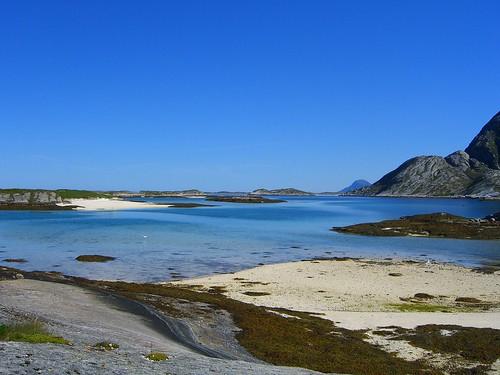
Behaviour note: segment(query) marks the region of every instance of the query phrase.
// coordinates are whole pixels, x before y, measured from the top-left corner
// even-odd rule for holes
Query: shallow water
[[[0,211],[0,258],[27,258],[28,264],[4,264],[29,270],[51,270],[92,278],[155,281],[233,271],[254,266],[260,263],[272,263],[324,256],[408,257],[454,262],[467,265],[475,265],[500,260],[500,241],[481,241],[417,238],[387,238],[346,235],[329,231],[330,227],[393,218],[420,213],[445,212],[470,217],[482,217],[500,210],[500,202],[459,199],[424,199],[337,197],[285,197],[289,202],[281,204],[244,204],[216,203],[217,207],[206,207],[186,209],[162,208],[107,212],[86,212],[58,211],[46,212]],[[73,259],[80,254],[98,254],[116,256],[115,262],[86,264],[77,262]],[[202,199],[153,199],[157,202],[193,202],[204,203]]]

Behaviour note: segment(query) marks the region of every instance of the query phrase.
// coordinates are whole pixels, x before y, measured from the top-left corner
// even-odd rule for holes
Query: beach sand
[[[99,199],[73,199],[68,202],[70,203],[59,204],[60,206],[64,206],[73,205],[80,206],[75,210],[88,211],[105,211],[126,210],[131,209],[154,208],[162,208],[171,207],[168,205],[156,205],[151,203],[145,202],[136,202],[118,199],[110,199],[103,198]]]
[[[258,305],[314,313],[323,318],[334,321],[339,326],[349,329],[371,329],[392,325],[409,328],[425,324],[454,324],[482,328],[486,327],[500,329],[500,273],[484,274],[457,265],[393,260],[315,260],[267,265],[230,274],[225,274],[180,281],[175,284],[191,285],[203,289],[218,287],[230,298]],[[461,297],[471,297],[480,300],[475,303],[460,303],[455,300]],[[436,312],[422,312],[412,310],[421,306],[428,307]],[[418,293],[426,293],[434,298],[413,298]],[[408,307],[410,312],[401,312]]]

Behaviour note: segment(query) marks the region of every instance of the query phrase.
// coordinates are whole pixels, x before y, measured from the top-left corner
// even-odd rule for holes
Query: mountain
[[[307,196],[311,195],[315,195],[313,193],[307,192],[292,188],[286,188],[270,190],[261,188],[254,191],[249,194],[256,195],[284,195],[289,196],[293,195],[302,196],[307,195]]]
[[[367,187],[372,185],[371,184],[371,183],[365,180],[362,179],[354,181],[350,186],[343,188],[345,189],[340,190],[340,193],[345,193],[353,191]]]
[[[470,157],[480,161],[485,164],[489,169],[500,170],[500,111],[487,123],[476,137],[472,141],[465,151]]]
[[[457,151],[445,157],[435,156],[421,156],[413,158],[405,162],[370,186],[353,191],[347,194],[373,196],[461,196],[484,197],[500,197],[500,111],[487,123],[464,151]]]

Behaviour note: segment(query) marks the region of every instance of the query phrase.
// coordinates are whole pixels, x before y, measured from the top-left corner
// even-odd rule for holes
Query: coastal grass
[[[421,302],[414,301],[413,303],[389,304],[384,305],[392,310],[396,310],[402,312],[415,312],[430,313],[435,312],[454,313],[465,312],[484,311],[488,310],[493,307],[498,306],[497,304],[489,303],[462,303],[456,302],[454,306],[446,305],[431,304],[420,301]]]
[[[111,198],[113,194],[102,192],[91,191],[85,190],[73,190],[63,189],[59,189],[54,191],[64,200],[75,199],[90,199],[107,198]]]
[[[231,315],[235,324],[240,330],[235,336],[241,346],[258,359],[277,365],[301,367],[323,372],[329,372],[372,375],[379,374],[440,374],[441,372],[430,368],[422,361],[406,361],[364,341],[366,334],[362,331],[351,331],[337,327],[330,321],[309,314],[281,309],[271,309],[241,302],[228,298],[216,290],[209,292],[197,291],[184,287],[169,285],[144,284],[120,282],[93,281],[82,279],[76,279],[78,285],[106,290],[140,302],[152,305],[159,310],[172,316],[182,316],[183,313],[167,302],[161,300],[161,297],[185,300],[207,304],[213,308],[228,311]],[[152,296],[160,297],[152,302]]]
[[[169,358],[168,357],[165,353],[161,352],[151,352],[145,356],[145,358],[151,361],[159,362],[160,361],[165,361]]]
[[[449,313],[458,311],[453,307],[442,305],[427,304],[413,303],[403,303],[401,304],[387,304],[386,306],[392,309],[395,309],[401,312],[444,312]]]
[[[55,336],[49,333],[45,327],[41,322],[35,320],[33,321],[28,321],[11,325],[0,325],[0,341],[11,341],[24,342],[36,344],[43,343],[64,344],[68,344],[70,342],[61,337]]]

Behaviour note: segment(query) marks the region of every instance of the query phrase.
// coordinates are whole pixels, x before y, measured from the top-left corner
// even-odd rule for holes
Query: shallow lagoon
[[[500,241],[481,241],[417,238],[381,238],[339,234],[329,231],[330,227],[400,217],[400,216],[443,211],[469,217],[482,217],[500,210],[500,201],[484,201],[464,199],[427,199],[332,197],[283,197],[289,202],[280,204],[242,204],[220,203],[216,206],[185,209],[173,208],[162,208],[107,212],[83,212],[61,211],[44,212],[0,211],[0,258],[26,258],[28,263],[11,265],[25,269],[52,270],[91,278],[154,281],[166,280],[180,276],[189,277],[219,272],[230,272],[264,263],[272,263],[324,256],[407,257],[455,262],[467,265],[476,265],[500,260]],[[101,254],[118,257],[114,262],[100,264],[82,264],[73,259],[80,254]],[[152,199],[157,202],[192,202],[204,203],[203,199]]]

